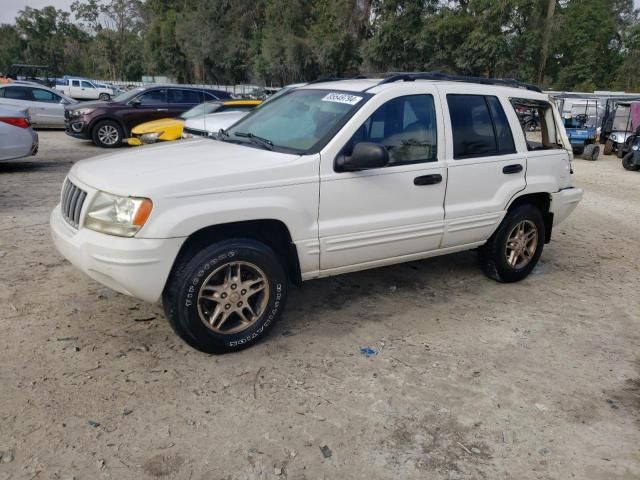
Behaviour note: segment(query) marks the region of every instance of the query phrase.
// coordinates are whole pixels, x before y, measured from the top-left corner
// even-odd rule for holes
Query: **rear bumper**
[[[583,197],[583,190],[579,188],[571,187],[551,194],[550,212],[553,213],[553,222],[554,226],[562,222],[571,214]]]
[[[127,238],[107,235],[84,228],[74,229],[62,218],[59,204],[53,211],[50,218],[51,233],[55,245],[59,252],[76,267],[98,282],[118,292],[151,302],[155,302],[160,298],[174,261],[185,238],[153,239]]]

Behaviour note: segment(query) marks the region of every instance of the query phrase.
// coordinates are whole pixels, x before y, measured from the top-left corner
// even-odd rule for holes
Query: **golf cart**
[[[52,88],[55,86],[55,79],[49,77],[50,70],[48,65],[12,64],[7,74],[8,79],[29,81],[43,85]]]
[[[630,135],[625,145],[624,153],[622,159],[622,164],[625,169],[629,171],[640,171],[640,126],[635,129],[634,134]]]
[[[595,97],[579,97],[564,98],[558,103],[563,116],[565,129],[569,138],[574,154],[581,155],[584,159],[594,161],[598,159],[600,148],[597,142],[600,132],[600,125],[604,111],[601,98]]]
[[[611,98],[606,101],[605,114],[602,123],[602,127],[600,139],[600,143],[604,143],[604,154],[608,155],[614,152],[621,158],[623,154],[623,147],[627,141],[629,136],[634,132],[631,112],[632,104],[640,102],[640,98]]]

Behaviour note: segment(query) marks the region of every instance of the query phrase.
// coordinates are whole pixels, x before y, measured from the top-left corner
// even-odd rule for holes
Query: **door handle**
[[[442,175],[438,174],[427,175],[421,176],[414,178],[414,185],[418,186],[438,184],[442,181]]]
[[[158,108],[157,111],[160,112],[164,111],[168,111],[168,108]]]
[[[520,164],[511,164],[513,165],[508,165],[504,167],[502,171],[503,171],[504,174],[512,174],[521,172],[523,170],[523,166]]]

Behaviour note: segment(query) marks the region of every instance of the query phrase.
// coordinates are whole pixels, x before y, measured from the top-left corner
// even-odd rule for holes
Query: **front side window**
[[[36,101],[53,103],[57,103],[61,100],[57,95],[49,91],[42,89],[36,89],[38,88],[32,90],[33,97]]]
[[[252,137],[260,137],[269,141],[275,149],[301,154],[314,152],[320,149],[368,99],[370,95],[359,92],[349,92],[311,89],[294,90],[272,102],[268,102],[228,130],[228,138],[233,141],[240,141],[251,144]]]
[[[412,95],[392,99],[377,109],[356,132],[342,152],[345,156],[349,156],[357,143],[364,142],[373,142],[384,146],[389,151],[389,165],[437,161],[437,131],[434,101],[432,95]]]
[[[148,91],[136,98],[140,101],[140,105],[152,105],[163,104],[167,103],[167,90],[161,89]]]

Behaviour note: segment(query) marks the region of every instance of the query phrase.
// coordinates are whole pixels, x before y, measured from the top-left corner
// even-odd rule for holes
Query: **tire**
[[[104,101],[109,101],[111,97],[110,96],[109,94],[104,93],[99,95],[99,100]]]
[[[582,154],[583,159],[593,161],[597,160],[599,155],[599,146],[598,146],[594,144],[590,144],[586,146],[585,147]]]
[[[536,265],[542,253],[545,240],[545,227],[542,215],[538,208],[530,204],[524,204],[510,209],[500,226],[484,246],[479,249],[481,266],[485,274],[492,279],[505,283],[517,282],[527,277]],[[529,241],[530,250],[523,251],[523,257],[521,261],[519,256],[515,256],[515,261],[510,264],[507,249],[510,237],[514,242],[519,240],[512,237],[518,234],[518,229],[523,226],[525,235],[535,231],[535,246]]]
[[[604,155],[611,155],[611,154],[613,151],[613,143],[611,140],[607,140],[604,147],[603,152]]]
[[[116,148],[122,145],[121,144],[123,139],[123,130],[117,122],[110,120],[104,120],[97,123],[92,130],[92,139],[94,144],[103,148]]]
[[[631,152],[624,156],[622,160],[622,165],[625,170],[632,171],[636,171],[640,170],[640,166],[636,165],[632,163],[633,157],[633,151],[631,151]]]
[[[232,239],[219,242],[192,254],[187,254],[173,270],[163,294],[164,310],[173,329],[187,344],[205,353],[222,354],[247,348],[264,338],[280,316],[285,304],[288,288],[287,277],[283,266],[271,248],[260,242],[248,239]],[[238,267],[241,271],[240,280],[236,280]]]
[[[624,147],[624,143],[617,145],[616,154],[616,156],[620,159],[622,159],[623,158],[625,154],[623,150]]]

